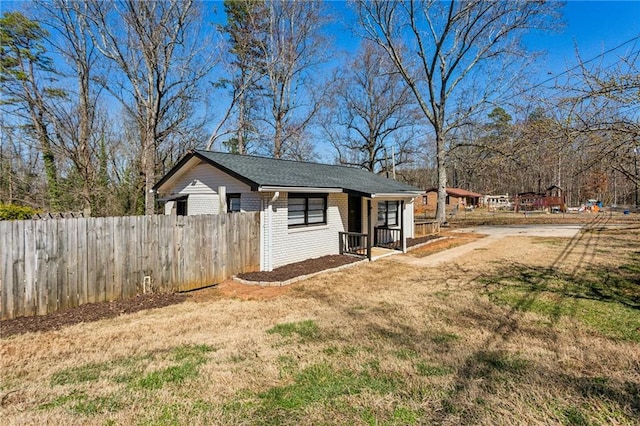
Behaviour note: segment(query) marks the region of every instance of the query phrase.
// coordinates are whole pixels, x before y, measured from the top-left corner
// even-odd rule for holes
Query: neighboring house
[[[504,210],[511,209],[513,205],[511,201],[508,193],[503,195],[484,195],[484,205],[490,210]]]
[[[413,238],[413,200],[423,192],[418,189],[356,168],[196,150],[190,152],[153,187],[165,203],[165,214],[191,215],[241,211],[260,211],[260,269],[266,271],[291,263],[317,257],[345,252],[365,254],[371,259],[371,247],[375,245],[386,246],[393,242],[395,247],[406,251],[406,238]]]
[[[537,193],[532,191],[520,193],[516,196],[515,203],[515,210],[518,211],[566,211],[566,197],[563,189],[556,185],[552,185],[543,193]]]
[[[482,195],[474,192],[458,188],[446,188],[447,197],[446,198],[446,206],[447,210],[463,209],[468,206],[476,207],[480,205],[482,199]],[[423,203],[425,206],[426,210],[436,210],[437,206],[437,188],[433,188],[426,190],[426,195],[423,196]]]

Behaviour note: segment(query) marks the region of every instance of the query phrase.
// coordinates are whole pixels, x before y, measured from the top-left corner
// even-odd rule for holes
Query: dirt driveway
[[[474,251],[486,249],[490,246],[503,239],[509,237],[547,237],[574,238],[583,227],[582,225],[574,224],[554,224],[544,225],[536,224],[526,225],[494,226],[482,226],[457,229],[452,233],[469,234],[477,233],[486,236],[469,243],[439,252],[425,257],[399,256],[393,257],[393,260],[402,263],[423,267],[430,267],[439,265],[468,254]]]

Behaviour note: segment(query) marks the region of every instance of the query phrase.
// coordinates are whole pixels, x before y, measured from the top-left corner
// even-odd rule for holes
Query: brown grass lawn
[[[514,237],[504,239],[444,266],[420,269],[399,262],[392,257],[300,282],[283,291],[249,300],[211,289],[191,295],[188,302],[48,332],[12,336],[0,340],[0,416],[3,424],[179,425],[208,424],[407,424],[639,424],[640,412],[640,223],[627,222],[623,227],[611,230],[595,229],[571,239]]]
[[[510,211],[489,211],[486,209],[477,209],[470,212],[464,211],[460,211],[454,216],[448,215],[447,217],[449,224],[452,228],[486,225],[538,224],[558,223],[587,224],[595,220],[600,216],[610,214],[606,213],[595,214],[591,213],[564,213],[553,214],[542,212],[527,212],[526,216],[522,211],[517,213]],[[624,215],[620,212],[611,213],[617,222],[634,223],[638,222],[638,214]],[[433,220],[435,213],[429,213],[416,216],[416,220]]]

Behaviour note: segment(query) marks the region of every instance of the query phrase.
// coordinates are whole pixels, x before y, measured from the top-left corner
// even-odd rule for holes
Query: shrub
[[[34,214],[39,212],[31,207],[0,203],[0,220],[24,220],[31,219]]]

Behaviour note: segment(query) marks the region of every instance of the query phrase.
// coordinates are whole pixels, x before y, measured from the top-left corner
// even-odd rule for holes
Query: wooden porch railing
[[[374,246],[378,247],[382,247],[392,249],[402,249],[402,229],[392,228],[374,227]]]
[[[340,254],[350,254],[362,256],[367,256],[367,243],[368,235],[363,233],[343,232],[339,232],[339,248]]]

